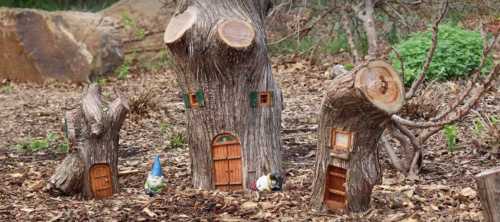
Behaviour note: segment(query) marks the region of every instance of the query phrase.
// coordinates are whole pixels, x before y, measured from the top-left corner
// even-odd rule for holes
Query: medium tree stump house
[[[246,189],[260,176],[270,173],[282,174],[281,161],[281,146],[280,137],[282,102],[281,92],[273,77],[270,63],[268,58],[264,25],[264,19],[270,4],[269,0],[195,0],[191,1],[180,1],[177,12],[168,24],[165,32],[164,41],[175,59],[177,71],[177,80],[181,88],[187,116],[187,140],[190,147],[192,181],[194,188],[209,189],[217,189],[227,191]]]
[[[344,212],[351,211],[355,212],[368,210],[373,186],[381,181],[381,171],[378,154],[378,141],[384,130],[383,123],[390,119],[390,115],[398,111],[404,103],[404,91],[403,84],[398,74],[386,63],[382,61],[371,61],[358,66],[351,72],[340,76],[333,80],[331,89],[327,93],[323,101],[320,113],[319,138],[316,159],[315,176],[313,184],[312,205],[313,209],[320,211],[339,211]]]
[[[105,102],[101,99],[101,88],[96,84],[92,84],[85,88],[80,107],[67,112],[64,117],[64,131],[69,143],[69,153],[65,159],[59,164],[54,173],[49,180],[47,190],[59,194],[70,195],[80,193],[87,198],[94,198],[99,199],[111,196],[119,191],[118,176],[118,156],[119,134],[121,128],[129,109],[128,101],[122,94],[107,106]]]

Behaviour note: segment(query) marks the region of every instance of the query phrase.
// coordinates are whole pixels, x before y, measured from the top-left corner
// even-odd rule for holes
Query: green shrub
[[[61,10],[66,10],[89,11],[96,12],[101,10],[109,6],[118,1],[119,0],[88,0],[84,1],[66,0],[0,0],[0,7],[30,8],[41,9],[50,11]]]
[[[346,51],[350,51],[350,49],[347,38],[346,34],[343,33],[338,35],[333,38],[329,39],[324,45],[324,47],[323,47],[326,52],[331,54],[335,54]]]
[[[447,25],[441,25],[438,37],[438,45],[431,64],[426,75],[427,79],[446,80],[460,77],[464,77],[479,66],[482,55],[483,42],[479,32],[464,30],[460,28]],[[426,31],[414,35],[405,41],[398,45],[396,47],[404,61],[405,69],[405,74],[404,78],[406,86],[411,84],[418,76],[425,61],[427,54],[432,42],[432,31]],[[395,69],[400,69],[400,62],[394,52],[388,55]],[[491,60],[488,61],[486,68],[491,64]]]
[[[301,54],[305,53],[309,51],[313,48],[315,43],[313,38],[308,36],[305,37],[299,40],[292,38],[286,39],[274,45],[270,45],[270,52],[274,54],[292,54],[294,53]]]

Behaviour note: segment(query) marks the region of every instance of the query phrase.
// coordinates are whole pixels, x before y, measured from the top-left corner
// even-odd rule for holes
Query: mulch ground
[[[314,212],[309,209],[309,204],[315,157],[317,118],[323,94],[328,89],[329,81],[324,74],[330,65],[312,65],[305,61],[291,57],[273,58],[275,77],[283,89],[285,101],[282,132],[284,149],[283,155],[287,178],[284,192],[270,193],[220,192],[193,189],[191,185],[188,145],[178,146],[169,139],[185,130],[184,108],[172,70],[165,70],[160,72],[136,73],[126,80],[109,79],[104,85],[105,97],[113,98],[113,86],[127,93],[132,100],[142,97],[149,98],[140,102],[127,119],[121,131],[119,170],[129,173],[120,177],[121,192],[106,200],[83,200],[78,197],[53,196],[43,191],[46,181],[51,175],[55,167],[66,155],[57,148],[62,141],[62,112],[78,106],[82,86],[54,82],[43,85],[23,84],[11,84],[11,88],[0,92],[0,221],[85,221],[248,221],[342,221],[346,220],[377,221],[481,221],[483,218],[474,180],[474,174],[500,164],[489,151],[488,146],[478,142],[470,127],[476,117],[473,113],[459,124],[458,145],[456,151],[449,152],[442,134],[437,134],[425,146],[424,168],[419,178],[410,180],[392,169],[385,158],[381,161],[385,169],[382,184],[376,187],[373,193],[371,209],[365,213],[343,215],[335,214],[327,215]],[[144,194],[143,185],[154,154],[160,154],[168,186],[161,195],[151,198]],[[500,92],[498,88],[487,93],[476,110],[490,116],[499,116]],[[57,140],[50,142],[50,148],[34,152],[20,149],[17,145],[35,138],[45,138],[48,133],[56,134]],[[435,101],[447,101],[457,94],[462,83],[458,82],[440,83],[434,87],[446,93]]]

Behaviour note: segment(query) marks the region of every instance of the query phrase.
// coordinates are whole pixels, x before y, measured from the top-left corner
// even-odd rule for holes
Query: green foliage
[[[116,71],[117,73],[117,78],[121,80],[127,79],[129,74],[130,74],[130,71],[132,63],[132,59],[128,58],[126,58],[122,65],[118,67]]]
[[[146,34],[146,30],[143,28],[139,27],[138,23],[130,17],[130,15],[126,12],[122,12],[121,16],[123,17],[121,19],[126,29],[135,31],[134,32],[134,34],[137,39],[140,40],[144,39]]]
[[[337,32],[338,33],[342,33],[331,39],[325,43],[323,47],[326,52],[331,54],[335,54],[346,51],[350,51],[350,48],[348,42],[347,37],[345,33]]]
[[[69,148],[69,143],[68,139],[65,138],[64,142],[58,145],[58,150],[63,153],[68,153],[70,146]]]
[[[28,8],[33,8],[46,10],[51,11],[62,10],[66,10],[89,11],[96,12],[101,10],[111,5],[118,0],[88,0],[84,1],[66,0],[0,0],[0,7],[5,7]]]
[[[476,136],[480,136],[483,132],[485,128],[485,127],[481,120],[479,119],[481,118],[475,118],[473,122],[473,131]]]
[[[67,152],[69,149],[69,144],[66,138],[63,143],[59,144],[57,144],[57,139],[58,141],[61,137],[57,134],[50,132],[48,132],[45,138],[33,138],[29,137],[14,147],[18,150],[21,151],[35,152],[48,149],[52,146],[53,147],[58,147],[59,151],[62,152]]]
[[[344,64],[344,68],[348,71],[351,71],[354,67],[354,65],[350,63],[346,63],[348,64]]]
[[[457,139],[458,129],[456,125],[452,124],[450,125],[446,125],[443,130],[443,133],[446,139],[447,143],[448,150],[449,152],[453,152],[456,148]]]
[[[163,49],[152,58],[147,61],[141,62],[141,64],[145,64],[141,67],[148,71],[156,71],[161,70],[161,69],[170,67],[173,65],[173,61],[170,58],[170,56],[167,50]]]
[[[446,80],[459,77],[464,77],[479,66],[482,55],[482,39],[480,33],[466,30],[448,25],[441,25],[438,37],[438,45],[432,62],[426,75],[427,79]],[[406,85],[410,85],[418,76],[425,61],[427,54],[432,42],[432,32],[429,31],[416,34],[400,44],[396,47],[404,61],[405,69],[405,73],[404,80]],[[394,52],[389,55],[390,60],[396,69],[400,69],[400,62]],[[490,59],[485,69],[491,68],[491,61]]]
[[[295,53],[302,54],[307,52],[311,50],[313,47],[315,43],[312,37],[307,36],[307,37],[298,40],[296,39],[287,39],[282,41],[277,44],[273,45],[270,45],[270,49],[271,53],[276,54],[291,54]]]
[[[8,94],[12,93],[14,89],[12,85],[11,84],[7,84],[5,85],[0,87],[0,93],[7,94]]]
[[[177,134],[173,134],[170,138],[170,148],[173,149],[183,148],[186,143],[184,135],[181,133],[175,133]]]

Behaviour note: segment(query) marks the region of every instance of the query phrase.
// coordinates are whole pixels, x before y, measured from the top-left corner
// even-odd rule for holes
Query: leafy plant
[[[308,36],[300,39],[288,39],[284,40],[279,43],[274,45],[270,45],[270,50],[272,53],[281,54],[291,54],[295,53],[302,54],[307,52],[311,50],[313,47],[315,43],[312,37]]]
[[[12,85],[11,84],[7,84],[5,85],[0,87],[0,93],[7,94],[8,94],[12,93],[14,89]]]
[[[119,67],[118,66],[117,73],[117,78],[121,80],[127,79],[130,72],[131,66],[131,61],[129,59],[125,59],[124,63]]]
[[[183,148],[186,143],[184,135],[181,133],[177,133],[170,137],[170,148],[174,149]]]
[[[336,33],[342,33],[331,39],[324,44],[324,50],[328,53],[332,54],[336,54],[341,52],[348,51],[350,50],[346,34],[339,32]]]
[[[438,44],[432,62],[426,75],[427,79],[446,80],[460,77],[464,77],[479,66],[482,55],[483,43],[481,36],[479,32],[470,31],[448,25],[441,25],[438,36]],[[396,46],[404,61],[405,69],[405,73],[404,80],[406,85],[410,85],[418,76],[421,70],[432,41],[432,31],[427,31],[415,34],[407,40]],[[400,62],[394,52],[389,55],[390,60],[396,69],[400,69]],[[490,68],[493,60],[489,59],[485,69],[486,70]]]
[[[452,124],[450,125],[446,125],[443,130],[443,133],[446,139],[447,143],[448,150],[449,152],[453,152],[456,149],[457,139],[458,130],[456,125]]]
[[[67,153],[68,152],[70,147],[69,148],[69,143],[68,139],[65,138],[64,142],[58,145],[58,150],[63,153]]]
[[[475,118],[473,121],[473,131],[476,136],[480,136],[483,132],[485,128],[485,127],[480,119],[481,118]]]
[[[31,138],[29,137],[22,142],[18,144],[14,147],[19,150],[22,151],[26,151],[35,152],[48,149],[52,146],[56,147],[56,142],[60,137],[59,135],[51,132],[48,132],[45,138]],[[65,140],[62,144],[58,144],[57,146],[61,152],[67,152],[69,149],[69,144],[66,138]]]

